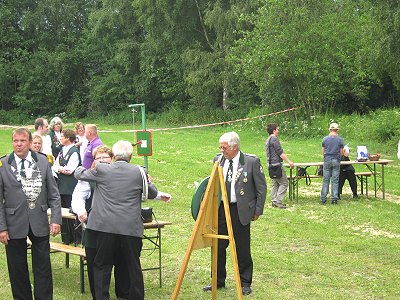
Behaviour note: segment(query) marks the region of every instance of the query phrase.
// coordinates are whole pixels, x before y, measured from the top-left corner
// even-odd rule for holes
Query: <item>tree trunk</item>
[[[227,87],[227,83],[225,79],[223,82],[223,93],[222,97],[223,95],[222,102],[223,110],[226,111],[229,107],[227,101],[228,103],[229,93]]]

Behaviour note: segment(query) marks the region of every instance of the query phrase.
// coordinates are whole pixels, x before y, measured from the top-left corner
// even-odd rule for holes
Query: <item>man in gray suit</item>
[[[93,269],[94,273],[96,300],[102,300],[109,299],[109,291],[111,272],[114,262],[115,253],[119,248],[120,253],[129,271],[130,289],[128,298],[137,300],[144,299],[144,290],[143,277],[140,262],[140,255],[142,247],[142,239],[144,231],[143,222],[141,218],[141,209],[142,195],[144,191],[144,180],[148,182],[148,199],[156,198],[168,202],[170,201],[170,194],[158,192],[157,188],[147,179],[147,175],[141,172],[140,167],[129,163],[132,157],[133,148],[131,143],[127,141],[118,141],[113,147],[114,163],[110,164],[99,163],[92,169],[86,170],[82,167],[78,167],[75,172],[75,177],[79,180],[96,182],[92,205],[91,215],[88,221],[87,228],[95,232],[97,240],[97,253],[95,257]]]
[[[219,140],[219,148],[222,154],[215,157],[214,162],[218,160],[223,169],[229,202],[229,206],[234,236],[235,240],[238,263],[243,295],[247,295],[252,292],[251,288],[253,268],[253,263],[250,248],[250,225],[251,221],[256,221],[263,212],[266,196],[266,181],[259,158],[253,155],[245,154],[240,151],[240,139],[237,133],[233,132],[229,132],[222,135]],[[226,249],[229,245],[229,241],[224,239],[218,239],[218,246],[217,277],[217,288],[225,287],[226,271]],[[218,234],[227,235],[228,233],[226,223],[224,208],[221,201],[218,213]],[[208,285],[203,288],[204,291],[211,291],[212,285]]]
[[[30,151],[32,136],[29,130],[25,128],[18,128],[13,133],[12,138],[14,151],[9,155],[2,157],[0,161],[0,242],[5,244],[9,276],[14,299],[32,299],[32,294],[27,261],[27,236],[32,243],[31,253],[32,257],[32,267],[34,275],[34,299],[53,299],[52,273],[51,269],[50,258],[49,233],[55,236],[60,232],[61,216],[61,202],[59,193],[46,156],[42,154]],[[50,226],[47,214],[47,208],[51,208]]]

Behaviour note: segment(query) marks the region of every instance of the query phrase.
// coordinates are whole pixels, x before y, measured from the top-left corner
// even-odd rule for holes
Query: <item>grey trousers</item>
[[[282,204],[282,202],[286,194],[288,187],[288,181],[287,176],[285,170],[285,169],[282,165],[282,177],[278,179],[271,179],[272,183],[271,192],[271,196],[272,202],[278,204]]]

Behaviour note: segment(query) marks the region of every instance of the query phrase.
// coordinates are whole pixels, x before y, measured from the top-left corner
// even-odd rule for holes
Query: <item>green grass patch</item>
[[[337,206],[319,204],[320,179],[313,179],[310,187],[301,182],[298,201],[286,201],[289,208],[285,210],[273,209],[270,204],[269,183],[264,215],[252,225],[252,252],[254,263],[253,293],[248,299],[398,299],[400,295],[400,218],[400,186],[398,182],[400,166],[397,159],[385,167],[385,178],[387,197],[385,201],[373,197],[373,180],[369,180],[369,197],[363,196],[357,199],[350,199],[351,192],[346,185],[344,197]],[[242,124],[237,125],[197,129],[153,132],[153,156],[149,158],[149,172],[158,188],[172,194],[174,200],[169,204],[147,201],[144,206],[152,206],[158,219],[173,222],[162,231],[163,287],[158,289],[158,271],[149,271],[144,273],[146,293],[146,299],[170,299],[177,279],[194,224],[190,211],[191,199],[195,190],[194,184],[210,174],[212,169],[212,159],[218,151],[218,139],[223,132],[234,130],[241,136],[241,150],[258,155],[265,167],[265,145],[266,133],[262,128],[252,129]],[[211,299],[211,294],[202,292],[202,287],[210,282],[210,248],[193,251],[178,299]],[[63,254],[52,254],[55,299],[91,299],[86,277],[86,294],[79,295],[79,259],[72,256],[70,269],[65,268],[65,258]],[[321,161],[321,146],[322,136],[305,138],[293,138],[283,134],[281,138],[284,150],[293,162]],[[0,245],[0,267],[5,271],[0,274],[0,299],[11,299],[4,248]],[[227,288],[218,291],[218,299],[236,299],[236,293],[231,262],[229,254]],[[103,132],[99,134],[105,144],[110,145],[121,139],[134,140],[132,132]],[[12,152],[10,129],[0,130],[0,153]],[[143,251],[142,259],[144,267],[156,264],[158,257]],[[120,130],[132,129],[132,125],[108,125],[100,123],[99,130],[109,129]],[[378,142],[371,143],[361,138],[350,139],[351,145],[365,143],[373,149],[379,146]],[[383,158],[395,160],[395,150],[383,152]],[[143,158],[134,157],[133,163],[143,164]],[[350,157],[356,157],[354,151]],[[111,295],[116,299],[112,289]]]

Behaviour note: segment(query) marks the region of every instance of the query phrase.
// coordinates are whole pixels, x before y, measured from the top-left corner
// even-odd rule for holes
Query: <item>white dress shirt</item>
[[[231,197],[230,201],[231,203],[235,203],[237,202],[235,190],[235,187],[237,172],[239,161],[240,156],[240,152],[238,152],[238,154],[232,159],[233,163],[233,169],[231,187],[231,194],[230,192]],[[226,181],[227,171],[228,173],[229,164],[230,164],[228,159],[226,159],[224,164],[223,171],[225,181]]]
[[[75,170],[79,165],[79,156],[78,152],[74,152],[71,156],[66,166],[64,166],[64,169],[69,171],[74,172]],[[60,157],[58,156],[52,168],[55,172],[59,173],[60,162],[59,161]],[[63,157],[65,157],[65,156],[70,149],[70,148],[74,146],[72,143],[71,145],[65,146],[63,146],[61,150],[62,152]]]
[[[73,192],[72,197],[71,205],[72,211],[78,215],[79,215],[83,214],[86,210],[85,205],[86,200],[90,198],[91,192],[91,190],[89,182],[87,182],[79,180]]]

